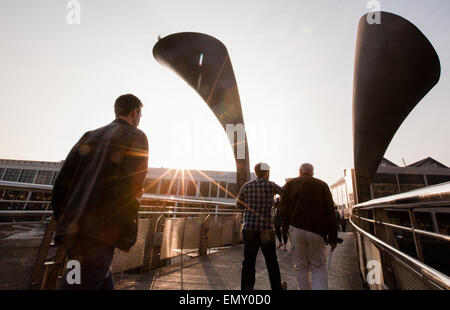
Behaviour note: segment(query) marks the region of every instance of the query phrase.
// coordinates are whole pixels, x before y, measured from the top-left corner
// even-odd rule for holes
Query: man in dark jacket
[[[61,284],[61,289],[113,289],[114,285],[110,267],[115,247],[127,252],[136,241],[137,229],[137,216],[139,205],[137,198],[141,196],[148,167],[148,143],[146,135],[137,128],[140,122],[142,105],[141,101],[133,95],[128,94],[118,97],[114,106],[116,119],[108,125],[85,133],[72,149],[66,158],[54,185],[52,197],[52,204],[57,225],[55,239],[58,244],[64,247],[70,260],[79,261],[81,269],[81,283],[77,284],[68,283],[65,276]]]
[[[330,244],[332,252],[337,245],[337,230],[336,219],[331,192],[327,184],[320,180],[313,177],[314,168],[311,164],[305,163],[300,166],[300,176],[289,181],[285,184],[281,201],[281,214],[283,218],[283,228],[289,231],[290,239],[293,247],[292,254],[294,264],[294,268],[297,274],[297,281],[299,289],[328,289],[328,278],[326,262],[326,243]],[[311,280],[309,277],[309,272],[311,272]]]

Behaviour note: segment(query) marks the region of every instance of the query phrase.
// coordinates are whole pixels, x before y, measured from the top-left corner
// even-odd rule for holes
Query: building
[[[406,192],[420,188],[450,181],[450,168],[430,157],[404,167],[401,167],[384,158],[382,160],[370,185],[371,197],[373,199]],[[356,190],[354,182],[354,169],[345,169],[343,177],[331,185],[331,189],[334,201],[340,210],[342,210],[348,216],[350,210],[356,203]]]
[[[236,172],[224,171],[192,170],[186,169],[154,168],[150,167],[147,176],[145,183],[145,192],[150,194],[165,195],[195,199],[210,200],[225,202],[235,202],[237,190],[236,185]],[[37,184],[53,185],[63,162],[51,162],[18,160],[0,159],[0,181],[6,181]],[[0,189],[0,200],[19,200],[46,201],[50,200],[50,194],[21,191],[9,191]],[[255,178],[254,172],[250,178]],[[10,210],[12,205],[8,204]]]
[[[200,199],[205,200],[211,200],[225,202],[234,202],[238,190],[236,187],[236,173],[227,171],[194,170],[186,169],[150,168],[145,183],[145,192],[153,194],[166,195]],[[255,178],[254,172],[250,178]]]

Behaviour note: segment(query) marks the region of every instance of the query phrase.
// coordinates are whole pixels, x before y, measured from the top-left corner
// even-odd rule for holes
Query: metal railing
[[[439,241],[443,247],[450,247],[450,236],[439,232],[437,225],[433,225],[434,231],[419,229],[416,217],[417,212],[425,213],[432,208],[444,212],[450,212],[450,183],[434,186],[429,188],[375,200],[360,204],[353,208],[350,222],[355,229],[358,252],[360,260],[360,267],[363,278],[367,274],[366,263],[371,260],[381,261],[383,270],[383,284],[373,288],[426,289],[450,289],[450,279],[448,275],[437,269],[436,265],[443,266],[448,257],[442,259],[443,265],[435,262],[442,258],[424,255],[424,247],[423,237],[431,239],[435,243],[427,243],[435,245]],[[410,227],[391,223],[392,219],[388,216],[389,212],[407,212]],[[402,231],[411,234],[413,247],[409,247],[407,251],[399,245],[399,239],[395,232]],[[433,261],[434,266],[430,266],[429,261]],[[431,249],[435,251],[439,249]]]
[[[116,249],[112,265],[113,271],[118,272],[137,268],[144,272],[169,263],[170,259],[181,257],[181,266],[183,266],[183,256],[190,255],[196,252],[200,255],[204,255],[213,248],[227,245],[234,245],[240,242],[240,229],[242,212],[236,208],[234,203],[204,200],[149,194],[145,194],[140,198],[141,207],[138,213],[138,236],[136,244],[127,253]],[[56,245],[53,240],[56,224],[52,217],[53,212],[49,210],[0,210],[0,218],[12,220],[0,223],[0,278],[0,289],[54,289],[64,272],[66,261],[64,250]],[[0,190],[38,192],[51,192],[53,186],[0,181]],[[12,200],[0,200],[0,204],[45,204],[47,209],[50,201]],[[8,273],[2,273],[3,269],[7,269],[11,265],[11,261],[17,262],[17,271]],[[39,220],[25,221],[27,217],[38,217]],[[28,235],[19,235],[22,230],[30,231]],[[34,240],[32,246],[26,244],[30,239]],[[24,239],[23,242],[15,242],[19,237]],[[29,249],[23,253],[19,252],[25,248]],[[228,238],[224,238],[225,233]]]

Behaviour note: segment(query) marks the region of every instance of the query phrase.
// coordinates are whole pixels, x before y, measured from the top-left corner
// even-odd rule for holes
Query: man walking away
[[[245,209],[244,216],[243,236],[244,246],[244,258],[241,279],[241,286],[242,290],[253,290],[255,282],[255,263],[259,247],[261,247],[265,260],[272,290],[282,290],[280,272],[276,254],[275,239],[274,229],[271,210],[272,210],[275,194],[281,194],[282,190],[278,185],[273,182],[269,181],[270,171],[270,167],[265,163],[259,163],[255,165],[255,173],[257,178],[244,184],[240,190],[237,201],[237,205]]]
[[[341,226],[342,232],[346,232],[347,222],[347,221],[344,209],[342,210],[341,219]]]
[[[275,233],[277,238],[279,242],[279,244],[276,249],[284,248],[281,250],[287,250],[286,246],[287,246],[288,239],[288,235],[286,231],[282,231],[282,218],[280,212],[280,198],[278,197],[275,201],[275,215],[273,220],[275,228]]]
[[[339,212],[337,206],[335,206],[336,220],[338,231],[340,226],[341,226],[341,222],[342,220]]]
[[[337,243],[337,231],[336,216],[334,209],[331,193],[327,184],[320,180],[313,177],[314,168],[311,164],[305,163],[300,166],[300,176],[289,181],[285,185],[281,201],[281,211],[284,227],[289,229],[290,240],[293,246],[292,253],[294,268],[297,274],[297,281],[299,289],[304,290],[309,289],[320,290],[324,290],[328,289],[328,275],[326,263],[326,244],[330,243],[332,252],[335,248]],[[311,278],[308,276],[311,271]]]
[[[52,204],[57,225],[55,237],[56,243],[64,247],[69,260],[78,260],[81,268],[81,283],[69,284],[64,276],[60,289],[114,289],[114,284],[110,266],[112,261],[115,247],[127,252],[136,242],[137,228],[137,215],[139,207],[138,197],[143,194],[143,184],[148,170],[148,144],[146,135],[137,128],[140,122],[142,105],[141,101],[133,95],[125,94],[116,99],[114,107],[116,119],[108,125],[85,133],[72,149],[66,158],[54,185],[52,200]]]

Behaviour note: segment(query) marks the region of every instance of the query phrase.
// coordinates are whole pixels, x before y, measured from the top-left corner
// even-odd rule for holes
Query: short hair
[[[270,167],[267,163],[259,162],[261,163],[257,163],[254,168],[256,176],[259,177],[263,177],[265,171],[270,171]]]
[[[119,96],[116,100],[114,105],[114,109],[116,117],[121,116],[126,116],[130,114],[130,112],[137,108],[141,108],[143,105],[139,98],[131,94],[126,94]]]
[[[306,174],[313,175],[314,173],[314,168],[312,164],[308,163],[303,163],[300,167],[301,172],[302,170],[302,174]]]

